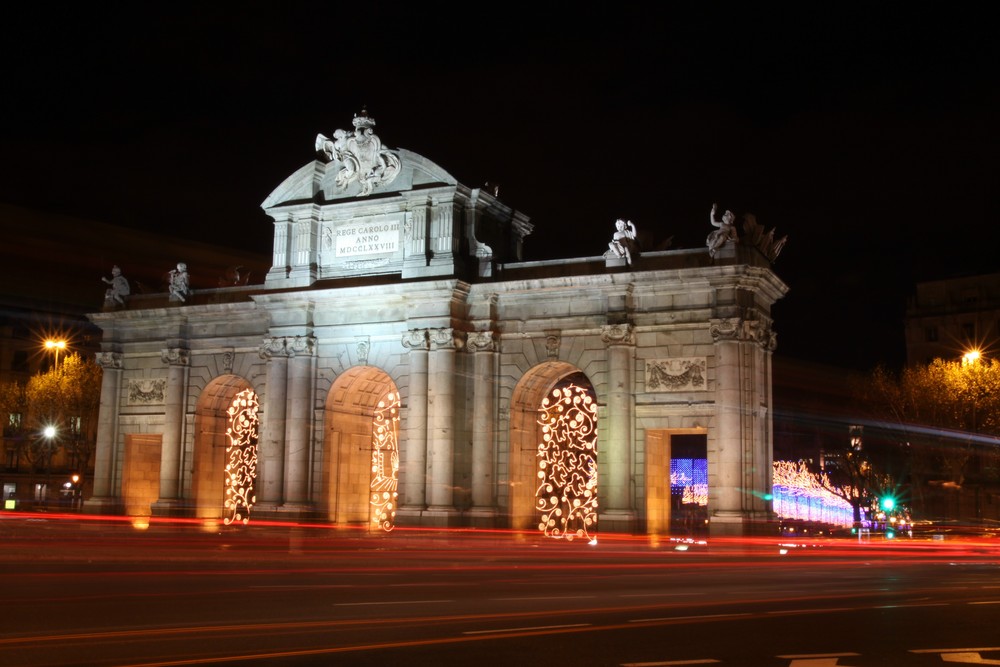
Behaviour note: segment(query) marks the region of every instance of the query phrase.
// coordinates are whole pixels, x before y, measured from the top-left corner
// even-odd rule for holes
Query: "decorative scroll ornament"
[[[353,120],[354,134],[339,129],[334,132],[332,140],[320,133],[316,136],[315,148],[331,161],[336,160],[343,164],[336,177],[336,184],[342,191],[353,183],[358,182],[363,197],[369,195],[374,188],[392,182],[399,173],[401,165],[399,158],[389,150],[382,149],[381,139],[372,131],[376,121],[363,109],[360,114],[356,114]]]
[[[411,350],[423,350],[425,351],[429,349],[429,343],[428,334],[426,329],[415,329],[405,332],[402,336],[401,343],[404,348]]]
[[[754,320],[735,318],[710,319],[710,334],[715,342],[730,341],[738,341],[755,342],[766,350],[773,351],[777,344],[777,336],[766,323]]]
[[[597,404],[587,389],[571,384],[555,388],[542,402],[538,423],[542,426],[542,441],[537,448],[539,485],[536,491],[536,509],[541,512],[539,530],[549,537],[571,540],[577,537],[595,541],[597,518]]]
[[[315,338],[308,336],[292,336],[283,337],[280,336],[276,337],[265,337],[258,351],[259,355],[262,359],[267,359],[273,356],[278,356],[293,357],[297,355],[311,355],[315,347]]]
[[[222,364],[223,368],[226,373],[231,373],[233,369],[233,365],[235,360],[235,350],[230,349],[223,352],[222,359]]]
[[[248,523],[251,509],[256,501],[255,492],[258,434],[258,398],[250,388],[237,393],[228,411],[229,423],[226,433],[228,440],[226,451],[225,484],[225,496],[224,507],[227,514],[224,519],[226,526],[235,522]]]
[[[399,462],[398,439],[398,430],[400,399],[398,394],[390,392],[379,402],[374,414],[373,424],[371,470],[372,474],[370,486],[371,498],[370,524],[372,528],[388,532],[393,529],[396,511]]]

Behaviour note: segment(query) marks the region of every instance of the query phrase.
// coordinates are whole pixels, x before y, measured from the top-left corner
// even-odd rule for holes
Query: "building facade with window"
[[[91,511],[121,511],[135,517],[176,513],[210,521],[245,522],[259,516],[285,516],[389,530],[396,526],[482,526],[534,531],[557,537],[593,538],[598,531],[667,533],[671,522],[671,441],[698,441],[707,461],[706,521],[714,534],[741,534],[771,525],[772,426],[771,357],[776,342],[770,307],[788,290],[770,267],[779,247],[757,229],[712,248],[640,253],[624,225],[612,238],[596,239],[594,257],[524,263],[520,250],[533,225],[485,188],[467,188],[429,159],[408,151],[382,148],[369,117],[362,112],[351,130],[317,138],[317,157],[287,178],[262,204],[274,223],[273,263],[263,284],[134,296],[127,305],[90,316],[104,334],[99,360],[104,371]]]
[[[904,325],[907,360],[909,364],[926,364],[937,358],[953,361],[959,359],[970,350],[996,350],[997,341],[1000,337],[1000,274],[974,275],[918,283],[907,305]]]

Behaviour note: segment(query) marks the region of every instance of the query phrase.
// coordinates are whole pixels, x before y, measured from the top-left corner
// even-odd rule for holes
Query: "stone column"
[[[599,470],[603,469],[604,473],[598,480],[598,492],[602,497],[603,515],[612,521],[613,530],[630,530],[634,515],[632,484],[632,441],[634,381],[633,362],[635,341],[633,327],[629,323],[603,326],[601,336],[608,348],[607,438],[602,441],[606,443],[598,452]],[[599,433],[605,429],[599,424]]]
[[[407,331],[402,338],[402,344],[409,352],[409,383],[405,422],[406,430],[400,484],[400,512],[422,512],[426,507],[428,401],[428,359],[429,339],[425,329]]]
[[[454,510],[453,498],[454,470],[454,385],[455,357],[457,342],[452,328],[429,330],[430,348],[428,371],[428,469],[430,484],[428,492],[428,510],[448,513]]]
[[[262,425],[258,459],[258,474],[256,486],[258,505],[275,508],[283,502],[287,387],[288,365],[288,354],[283,337],[267,337],[259,348],[259,356],[267,361],[266,394],[264,398],[264,421]]]
[[[181,470],[181,458],[184,429],[185,406],[189,360],[189,351],[180,347],[163,349],[161,353],[161,361],[168,365],[167,381],[164,402],[165,408],[160,471],[160,498],[156,504],[170,506],[176,504],[179,497]]]
[[[744,408],[741,389],[744,328],[744,322],[739,318],[710,319],[710,330],[715,346],[715,390],[716,412],[714,434],[710,434],[709,455],[709,495],[710,533],[720,535],[742,535],[745,517],[744,494],[750,484],[744,484]]]
[[[121,383],[123,363],[123,354],[116,352],[102,352],[97,354],[97,361],[103,370],[101,395],[96,437],[96,447],[93,486],[93,496],[88,503],[93,503],[95,513],[110,509],[113,503],[118,433],[118,415],[121,396]]]
[[[470,333],[467,344],[467,349],[475,353],[475,366],[472,439],[471,480],[472,511],[492,510],[495,506],[495,481],[493,467],[493,458],[495,422],[495,382],[496,348],[493,331]]]
[[[310,479],[311,441],[313,368],[315,339],[310,336],[296,336],[285,339],[288,358],[285,436],[283,507],[289,510],[296,510],[310,504]]]

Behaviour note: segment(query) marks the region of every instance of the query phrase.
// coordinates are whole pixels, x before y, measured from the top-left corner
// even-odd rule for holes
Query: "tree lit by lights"
[[[780,518],[823,523],[836,526],[851,526],[853,522],[853,511],[851,505],[843,498],[829,490],[829,480],[822,480],[809,470],[805,462],[775,461],[773,479],[773,510]]]
[[[228,525],[235,522],[248,523],[251,508],[256,502],[255,492],[258,434],[258,400],[256,395],[250,388],[237,393],[228,411],[229,423],[226,433],[228,440],[226,455],[225,482],[225,500],[224,505],[226,512],[224,523]]]
[[[539,530],[549,537],[571,540],[577,537],[593,540],[596,534],[597,512],[597,405],[589,390],[572,384],[556,388],[541,402],[539,423],[542,427],[542,441],[537,448],[539,485],[536,491],[536,508],[541,514]]]
[[[393,530],[396,511],[399,463],[398,438],[398,430],[400,399],[398,394],[390,392],[379,402],[374,414],[373,426],[370,491],[371,495],[371,506],[370,519],[372,528],[387,532]]]

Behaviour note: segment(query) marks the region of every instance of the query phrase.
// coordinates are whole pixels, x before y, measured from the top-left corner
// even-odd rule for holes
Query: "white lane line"
[[[823,608],[805,609],[777,610],[767,611],[764,613],[771,615],[809,614],[816,613],[823,613],[849,611],[855,611],[858,609],[845,607],[843,608]]]
[[[680,620],[693,620],[719,618],[726,618],[744,616],[749,616],[752,614],[748,612],[746,613],[736,613],[722,614],[702,615],[682,616],[664,617],[654,618],[632,619],[627,622],[631,623],[658,622]]]
[[[587,627],[593,624],[588,623],[582,623],[580,624],[552,625],[548,626],[537,626],[514,628],[507,628],[471,631],[466,631],[462,633],[465,635],[489,634],[500,633],[508,633],[543,630],[568,628],[579,627]]]
[[[818,659],[827,658],[850,657],[856,657],[861,654],[850,652],[843,652],[841,653],[802,654],[797,654],[781,655],[775,656],[781,659],[788,659],[793,660],[817,658]]]
[[[713,659],[694,659],[692,660],[666,661],[654,662],[628,663],[622,663],[620,667],[662,667],[686,665],[709,664],[714,664],[720,661]]]
[[[565,600],[588,599],[592,599],[596,597],[592,595],[586,595],[582,596],[561,596],[539,597],[513,597],[493,598],[494,601],[520,601]]]
[[[413,601],[387,601],[365,602],[341,603],[336,603],[332,606],[365,606],[388,605],[400,605],[423,604],[451,603],[455,600],[417,600]]]

